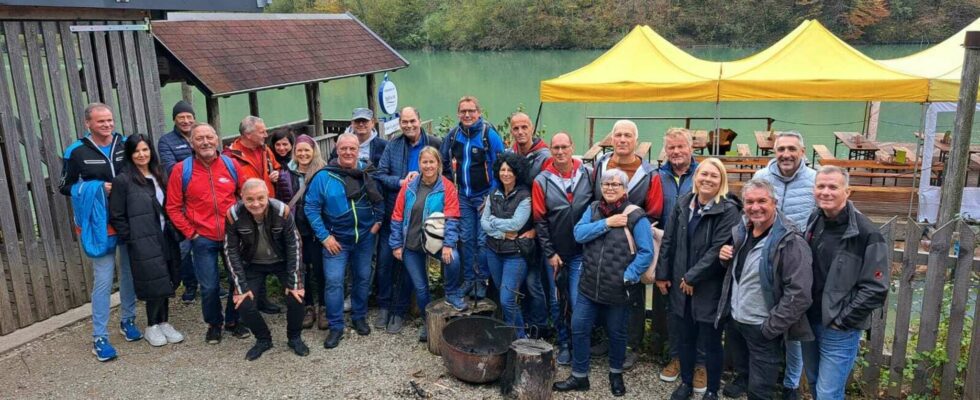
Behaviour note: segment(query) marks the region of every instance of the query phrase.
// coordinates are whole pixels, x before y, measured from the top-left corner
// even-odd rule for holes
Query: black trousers
[[[166,322],[168,322],[169,314],[169,297],[161,297],[159,298],[147,299],[145,303],[147,318],[147,326],[151,326]]]
[[[324,306],[324,289],[325,281],[323,267],[322,244],[316,240],[315,236],[303,236],[303,261],[305,270],[304,279],[304,284],[305,292],[304,303],[307,307],[316,305]]]
[[[253,299],[247,299],[241,304],[239,312],[242,320],[255,336],[257,340],[271,340],[271,332],[257,308],[256,303]],[[275,275],[280,282],[284,284],[287,280],[287,273],[284,262],[270,265],[248,265],[245,269],[245,277],[249,288],[258,287],[259,283],[265,281],[268,275]],[[304,306],[291,295],[286,295],[287,338],[291,339],[301,335]]]
[[[679,348],[679,358],[681,366],[681,377],[683,382],[693,386],[693,379],[695,367],[700,357],[700,350],[704,351],[703,361],[707,374],[707,391],[718,393],[723,365],[722,328],[715,328],[713,323],[697,321],[693,318],[690,300],[686,304],[684,317],[680,317],[671,312],[672,322],[672,329],[676,329],[681,334],[677,337]]]
[[[639,351],[643,342],[645,331],[646,309],[645,310],[646,298],[646,285],[640,284],[636,284],[626,288],[629,293],[630,305],[629,303],[628,333],[627,346],[635,352]]]
[[[747,359],[735,359],[736,372],[745,368],[739,367],[740,363],[748,365],[748,400],[771,400],[781,387],[779,376],[785,366],[785,347],[782,335],[772,339],[767,339],[763,336],[760,325],[748,325],[733,320],[729,323],[735,326],[740,336],[728,338],[727,345],[736,346],[735,353],[747,354]]]

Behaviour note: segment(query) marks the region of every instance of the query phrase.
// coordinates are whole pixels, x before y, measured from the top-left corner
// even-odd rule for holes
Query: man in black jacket
[[[785,364],[784,351],[784,340],[811,340],[813,336],[805,314],[811,303],[812,267],[811,253],[805,241],[793,224],[777,211],[777,199],[772,185],[768,181],[753,178],[743,186],[742,195],[746,222],[733,228],[733,245],[722,246],[719,256],[727,270],[723,283],[716,321],[716,328],[730,317],[740,335],[730,336],[726,345],[737,347],[742,354],[748,354],[748,360],[735,360],[748,363],[748,368],[736,365],[736,370],[748,370],[748,399],[771,399],[779,386],[777,379]]]
[[[287,328],[288,346],[299,356],[309,355],[309,349],[301,339],[302,322],[304,311],[303,301],[304,291],[301,265],[300,238],[287,205],[277,200],[269,198],[268,188],[263,180],[255,178],[246,181],[241,189],[242,200],[228,210],[224,252],[228,261],[233,283],[235,307],[241,309],[242,319],[256,337],[256,344],[246,353],[246,360],[255,360],[272,347],[271,334],[263,318],[257,309],[252,287],[259,287],[270,274],[275,275],[285,289],[287,310]]]
[[[844,399],[844,388],[858,352],[862,332],[870,328],[870,316],[874,310],[884,305],[889,286],[889,255],[891,251],[876,227],[849,202],[848,172],[838,167],[826,166],[818,171],[815,180],[814,193],[818,209],[809,217],[806,234],[813,256],[813,303],[807,312],[816,341],[803,343],[805,369],[815,398],[822,400]]]

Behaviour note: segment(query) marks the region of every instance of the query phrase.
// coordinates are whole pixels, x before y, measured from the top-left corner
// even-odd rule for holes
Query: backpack
[[[453,154],[453,148],[457,141],[456,137],[458,133],[462,131],[457,124],[447,133],[445,145],[449,152],[449,157],[453,162],[453,182],[456,183],[456,170],[455,166],[458,161],[456,159]],[[481,133],[482,137],[483,151],[488,154],[491,150],[489,140],[489,122],[484,121],[483,129]],[[488,166],[487,170],[490,171],[493,166]]]
[[[184,197],[186,197],[186,189],[192,175],[193,161],[193,155],[184,159],[182,170],[182,184],[181,188]],[[235,184],[236,192],[238,191],[239,180],[237,170],[232,159],[224,155],[219,155],[220,158],[229,172]]]

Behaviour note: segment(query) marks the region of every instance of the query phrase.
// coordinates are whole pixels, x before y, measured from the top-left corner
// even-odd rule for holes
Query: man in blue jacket
[[[370,287],[371,262],[374,252],[376,236],[384,219],[383,198],[371,176],[374,170],[358,159],[359,140],[354,134],[344,133],[338,137],[336,149],[338,158],[316,173],[309,184],[305,197],[304,211],[317,238],[324,247],[325,300],[330,331],[324,343],[325,348],[333,348],[339,345],[345,326],[343,313],[344,303],[343,288],[348,261],[354,274],[351,291],[352,307],[351,321],[358,335],[370,335],[370,327],[366,321],[368,292]]]
[[[500,136],[493,126],[482,118],[482,111],[476,98],[471,96],[463,96],[458,103],[457,114],[460,122],[447,133],[440,150],[443,161],[443,174],[455,183],[458,189],[461,217],[460,232],[461,252],[461,262],[464,273],[464,293],[470,292],[471,296],[478,300],[485,297],[489,272],[485,258],[480,256],[481,244],[485,238],[480,225],[480,213],[485,197],[496,185],[491,168],[499,153],[504,152],[504,144]]]
[[[126,161],[124,147],[125,137],[114,131],[114,121],[111,108],[102,103],[92,103],[87,106],[84,112],[87,134],[67,147],[63,157],[63,167],[59,191],[66,196],[71,196],[73,191],[77,190],[76,185],[84,182],[101,181],[104,189],[104,195],[108,197],[111,192],[113,178]],[[92,351],[99,361],[106,361],[116,358],[117,352],[109,342],[108,322],[110,315],[110,300],[115,270],[116,249],[112,248],[104,255],[91,258],[94,281],[91,297],[94,345]],[[128,342],[142,339],[143,335],[135,323],[136,296],[126,246],[119,246],[121,264],[120,269],[120,331]],[[110,227],[109,235],[116,234]],[[82,221],[75,221],[76,225]]]
[[[392,216],[400,187],[419,174],[418,157],[422,148],[429,146],[439,149],[442,140],[426,133],[421,127],[421,118],[415,107],[404,107],[399,114],[399,123],[402,134],[392,139],[388,144],[381,157],[376,174],[377,182],[384,192],[385,202],[385,215]],[[376,329],[386,329],[388,333],[398,333],[402,329],[412,287],[409,276],[404,271],[400,261],[394,259],[388,239],[391,233],[390,219],[384,218],[379,235],[379,246],[376,273],[379,313],[373,324]]]
[[[172,115],[174,123],[174,129],[160,137],[157,148],[159,153],[161,166],[164,168],[165,176],[169,176],[174,165],[193,155],[193,151],[190,144],[191,129],[196,123],[195,113],[191,104],[181,99],[173,106]],[[180,299],[185,303],[193,303],[196,297],[198,284],[194,271],[191,255],[191,243],[188,239],[180,243],[181,258],[180,275],[185,290]]]

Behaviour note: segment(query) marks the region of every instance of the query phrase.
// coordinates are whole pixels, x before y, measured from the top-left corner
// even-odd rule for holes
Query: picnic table
[[[612,134],[609,134],[601,141],[590,148],[582,157],[583,161],[589,162],[593,161],[601,154],[614,147],[613,142]],[[646,160],[650,160],[652,143],[648,142],[639,142],[634,152],[637,155]]]
[[[951,143],[944,143],[937,139],[934,143],[937,150],[939,150],[939,162],[945,162],[951,149]],[[980,144],[970,144],[968,152],[968,158],[975,154],[980,154]]]
[[[838,146],[843,143],[849,150],[848,159],[855,160],[875,160],[875,154],[880,149],[877,143],[872,140],[864,138],[860,133],[854,132],[834,132],[835,138],[834,153],[836,157]],[[862,139],[857,139],[859,137]]]
[[[773,150],[774,146],[774,132],[770,131],[755,131],[754,134],[756,142],[756,154],[759,156],[766,156],[771,154]]]

